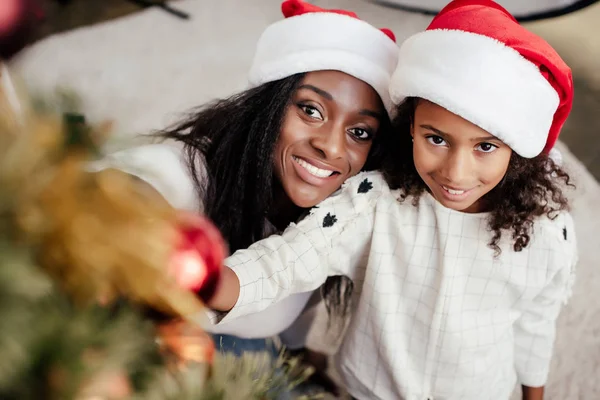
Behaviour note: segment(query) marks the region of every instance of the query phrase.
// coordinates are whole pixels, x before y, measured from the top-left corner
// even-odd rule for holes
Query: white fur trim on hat
[[[323,70],[337,70],[355,77],[369,84],[381,97],[386,110],[390,111],[393,107],[389,94],[389,82],[397,63],[398,47],[387,35],[366,22],[349,16],[332,13],[321,13],[315,12],[287,18],[271,25],[264,32],[259,40],[249,76],[249,84],[253,87],[300,73]]]
[[[396,105],[408,97],[420,97],[435,103],[477,125],[500,139],[521,156],[531,158],[539,155],[545,146],[555,111],[559,104],[558,94],[533,63],[527,60],[515,50],[490,37],[458,30],[429,30],[415,35],[404,42],[400,49],[398,65],[393,75],[390,87],[391,98]]]

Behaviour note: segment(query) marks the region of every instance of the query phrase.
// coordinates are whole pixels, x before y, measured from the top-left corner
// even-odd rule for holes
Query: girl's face
[[[508,146],[491,134],[470,122],[429,101],[419,100],[411,129],[413,140],[413,154],[416,170],[425,183],[436,200],[447,208],[470,213],[487,211],[482,198],[501,182],[506,173],[512,152]]]
[[[313,207],[336,191],[346,179],[356,174],[363,168],[385,111],[379,96],[373,88],[363,81],[338,71],[318,71],[306,74],[303,80],[294,94],[286,111],[279,138],[274,152],[274,166],[276,174],[290,200],[297,206],[304,208]]]

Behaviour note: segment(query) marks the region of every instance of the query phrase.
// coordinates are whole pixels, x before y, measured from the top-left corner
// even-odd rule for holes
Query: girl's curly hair
[[[574,187],[568,174],[545,153],[534,158],[526,159],[513,152],[511,156],[506,174],[500,183],[483,198],[491,213],[488,222],[488,226],[493,235],[488,245],[499,255],[501,250],[498,244],[501,239],[503,231],[510,231],[513,241],[513,250],[519,252],[529,244],[535,218],[544,215],[552,219],[561,211],[568,209],[568,201],[562,190],[567,186]],[[412,196],[416,206],[419,196],[428,188],[415,169],[410,131],[419,98],[408,98],[396,108],[396,116],[392,122],[394,134],[388,136],[390,150],[385,157],[382,168],[387,184],[393,189],[402,189],[402,199]]]

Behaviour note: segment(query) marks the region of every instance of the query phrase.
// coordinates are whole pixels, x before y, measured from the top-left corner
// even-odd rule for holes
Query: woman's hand
[[[234,271],[224,265],[221,272],[221,276],[216,289],[211,299],[207,303],[208,307],[215,310],[225,312],[231,310],[237,302],[240,292],[240,283],[238,278]]]
[[[523,385],[522,388],[522,399],[525,400],[543,400],[544,396],[544,387],[530,387]]]

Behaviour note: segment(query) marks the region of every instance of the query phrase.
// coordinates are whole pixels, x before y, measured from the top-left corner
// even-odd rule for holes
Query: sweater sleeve
[[[373,230],[373,218],[377,201],[384,191],[390,191],[382,176],[376,172],[360,174],[348,180],[338,192],[311,210],[310,214],[297,224],[290,225],[282,235],[275,235],[254,244],[246,250],[239,250],[226,260],[225,264],[235,272],[240,282],[240,293],[236,305],[222,318],[223,322],[248,314],[258,312],[265,309],[270,305],[293,294],[311,291],[323,284],[328,276],[345,275],[352,279],[364,265]]]
[[[194,180],[183,156],[183,151],[180,143],[162,142],[161,143],[149,144],[118,151],[90,164],[88,170],[95,172],[110,168],[117,169],[134,176],[147,183],[160,193],[170,205],[177,209],[195,212],[203,211],[202,203],[195,186]],[[204,179],[206,168],[202,160],[198,160],[196,167],[201,183]]]
[[[544,231],[555,239],[548,242],[549,259],[548,280],[537,296],[530,301],[525,302],[521,308],[521,315],[515,324],[514,330],[515,346],[515,367],[519,380],[523,385],[533,387],[540,387],[545,385],[549,371],[550,363],[552,356],[556,330],[556,322],[562,306],[569,299],[574,279],[575,267],[578,258],[576,244],[575,231],[572,218],[568,213],[560,214],[551,224],[552,232]]]

